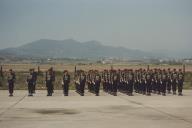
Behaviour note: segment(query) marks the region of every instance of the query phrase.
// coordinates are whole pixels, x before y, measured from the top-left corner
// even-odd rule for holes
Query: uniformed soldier
[[[157,81],[156,77],[157,79],[156,73],[156,69],[154,69],[152,70],[151,79],[151,85],[152,93],[156,94],[156,86]]]
[[[109,83],[108,74],[108,70],[104,70],[102,76],[103,77],[102,80],[103,86],[103,90],[104,92],[108,92],[108,83],[109,85],[108,81]]]
[[[135,93],[139,93],[139,75],[137,74],[139,74],[137,69],[136,71],[135,69],[134,76],[134,87]]]
[[[173,95],[176,95],[177,86],[178,74],[176,70],[177,69],[173,69],[171,81],[172,83],[172,87]]]
[[[63,90],[63,92],[64,96],[68,96],[69,89],[70,77],[70,76],[67,70],[64,71],[62,82]]]
[[[46,71],[46,79],[45,79],[47,90],[47,96],[52,96],[53,90],[53,83],[55,80],[55,75],[52,68],[51,67],[48,71],[47,73]]]
[[[86,80],[86,76],[84,71],[83,70],[80,74],[79,83],[79,91],[81,96],[84,96],[84,92]]]
[[[157,94],[160,95],[161,94],[162,80],[162,74],[161,69],[158,69],[157,74]]]
[[[13,70],[11,69],[10,68],[7,79],[9,92],[9,96],[13,96],[14,87],[15,79],[16,81],[16,76]]]
[[[148,70],[146,74],[146,88],[147,96],[151,96],[151,88],[152,80],[152,76],[151,73],[153,72]]]
[[[142,93],[144,96],[146,93],[146,70],[145,69],[140,73],[142,74],[141,79]]]
[[[74,81],[75,83],[76,92],[79,93],[80,87],[80,81],[79,83],[80,79],[80,71],[78,69],[75,73]]]
[[[165,70],[166,69],[163,69],[162,74],[161,87],[161,91],[163,96],[166,96],[166,90],[167,78],[167,74]]]
[[[94,83],[95,87],[94,85],[95,95],[98,96],[99,96],[100,85],[101,81],[101,77],[99,73],[97,72],[99,71],[96,71],[95,80],[94,78]]]
[[[34,78],[33,89],[32,87],[32,92],[35,93],[36,89],[36,87],[37,75],[38,74],[35,70],[34,68],[32,71],[32,73]]]
[[[130,96],[133,96],[133,91],[134,77],[133,71],[131,68],[128,73],[128,90],[127,94]]]
[[[30,68],[29,73],[27,76],[27,80],[26,80],[28,88],[28,96],[33,96],[33,90],[34,92],[33,88],[34,90],[34,86],[36,79],[36,77],[33,69],[31,69]]]
[[[170,67],[167,72],[167,93],[170,94],[171,92],[171,85],[172,87],[171,83],[172,85],[171,78],[171,72]]]
[[[111,79],[112,77],[112,84],[111,82],[112,88],[112,92],[111,90],[112,94],[112,95],[117,96],[117,89],[119,82],[119,76],[117,72],[116,71],[116,70],[111,71],[113,72],[112,75]]]
[[[179,69],[178,78],[178,95],[180,96],[184,95],[182,93],[184,78],[184,74],[181,69]]]

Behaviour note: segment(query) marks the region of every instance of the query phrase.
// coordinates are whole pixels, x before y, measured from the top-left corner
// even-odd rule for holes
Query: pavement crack
[[[192,125],[192,122],[183,118],[180,117],[166,112],[153,107],[142,104],[144,103],[137,102],[133,100],[131,100],[125,97],[119,96],[117,97],[124,100],[125,100],[133,104],[139,105],[145,108],[154,110],[155,111],[165,115],[169,117],[177,119],[185,122],[191,125]]]
[[[1,117],[9,110],[15,106],[23,100],[26,96],[25,94],[24,96],[12,105],[8,107],[2,112],[0,113],[0,117]]]

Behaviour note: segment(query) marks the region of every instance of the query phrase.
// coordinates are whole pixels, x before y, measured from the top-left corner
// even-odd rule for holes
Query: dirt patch
[[[80,112],[76,110],[72,109],[42,109],[40,110],[34,110],[34,112],[41,114],[47,114],[51,115],[49,114],[58,115],[64,115],[65,114],[70,115],[79,114]]]

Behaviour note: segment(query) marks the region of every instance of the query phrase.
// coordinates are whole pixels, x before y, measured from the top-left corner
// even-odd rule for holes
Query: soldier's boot
[[[162,93],[162,96],[166,96],[166,94],[164,93]]]
[[[99,93],[96,93],[96,96],[99,96]]]
[[[148,91],[147,96],[151,96],[151,92],[150,94]]]
[[[169,89],[167,93],[170,94],[171,94],[171,91]]]
[[[116,96],[117,96],[117,92],[114,92],[113,95]]]
[[[30,92],[28,95],[29,96],[33,96]]]
[[[144,90],[142,94],[145,95],[146,95],[146,92]]]
[[[9,97],[12,97],[13,96],[12,92],[10,95],[9,93]]]
[[[182,92],[180,92],[179,91],[178,96],[183,96]]]
[[[176,95],[176,91],[173,91],[173,95]]]
[[[160,95],[161,94],[159,90],[157,94]]]
[[[129,96],[133,96],[133,94],[131,93],[129,93]]]

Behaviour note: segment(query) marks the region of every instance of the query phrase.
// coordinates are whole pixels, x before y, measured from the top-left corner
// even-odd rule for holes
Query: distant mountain
[[[6,56],[27,57],[31,57],[52,58],[91,58],[112,57],[121,58],[134,59],[139,59],[155,57],[159,57],[159,55],[153,53],[130,49],[125,48],[121,47],[115,47],[103,45],[99,42],[97,41],[79,42],[75,40],[71,39],[63,40],[55,40],[41,39],[31,43],[23,45],[19,47],[13,48],[9,48],[1,50],[0,51],[0,55],[2,56]]]

